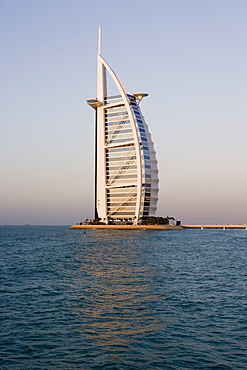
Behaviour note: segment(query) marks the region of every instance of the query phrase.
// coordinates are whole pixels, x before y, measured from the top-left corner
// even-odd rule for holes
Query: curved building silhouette
[[[136,223],[144,222],[147,217],[155,214],[158,197],[158,170],[155,149],[148,128],[140,108],[141,99],[149,94],[144,93],[128,94],[117,76],[101,55],[101,26],[99,32],[97,63],[97,98],[87,100],[88,104],[95,109],[96,124],[95,135],[95,217],[107,223],[112,220],[123,219]],[[107,96],[107,73],[113,81],[118,91],[117,95]]]

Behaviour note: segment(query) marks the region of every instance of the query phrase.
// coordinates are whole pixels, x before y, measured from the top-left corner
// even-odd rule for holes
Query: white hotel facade
[[[96,124],[95,135],[95,218],[99,218],[107,224],[119,219],[127,219],[136,223],[143,223],[147,217],[155,214],[158,197],[158,172],[156,155],[150,133],[140,108],[141,99],[149,94],[144,93],[128,94],[117,76],[101,55],[102,45],[101,26],[99,32],[97,62],[97,98],[87,100],[88,104],[95,109]],[[119,93],[113,96],[107,96],[107,71],[116,86]]]

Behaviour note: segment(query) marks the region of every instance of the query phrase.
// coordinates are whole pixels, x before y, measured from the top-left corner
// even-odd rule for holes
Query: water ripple
[[[70,231],[65,227],[1,227],[2,243],[0,251],[1,282],[0,295],[1,320],[0,359],[1,369],[19,369],[169,369],[245,369],[246,336],[247,321],[245,309],[246,305],[246,259],[247,233],[242,230],[191,230],[187,232],[91,230],[85,234],[80,231]]]

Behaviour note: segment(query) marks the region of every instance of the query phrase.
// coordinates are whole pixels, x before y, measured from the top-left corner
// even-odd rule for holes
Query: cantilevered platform
[[[184,230],[184,227],[180,226],[168,225],[73,225],[68,229],[97,229],[120,230]]]
[[[230,224],[217,225],[209,224],[202,224],[200,225],[184,225],[182,226],[186,229],[246,229],[247,231],[247,224],[238,225]]]

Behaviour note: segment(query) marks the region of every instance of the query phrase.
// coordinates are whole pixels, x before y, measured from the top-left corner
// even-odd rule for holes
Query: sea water
[[[237,230],[132,231],[124,230],[70,230],[65,226],[1,226],[0,266],[1,270],[1,314],[0,369],[148,369],[246,369],[247,300],[246,295],[247,230]]]

